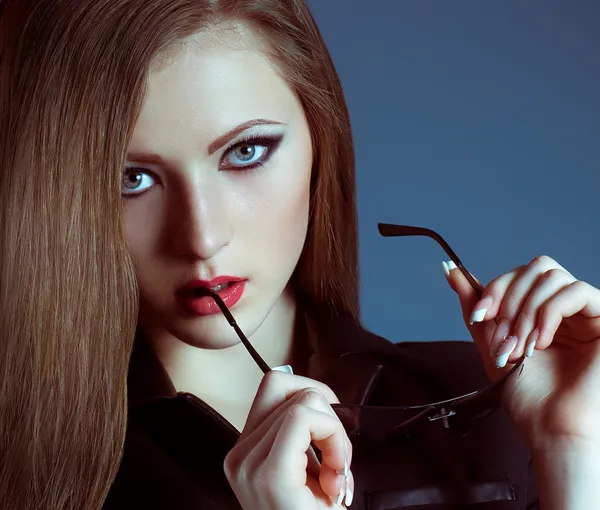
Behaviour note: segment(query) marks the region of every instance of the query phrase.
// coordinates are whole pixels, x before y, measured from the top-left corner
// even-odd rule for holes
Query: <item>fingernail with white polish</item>
[[[510,335],[505,341],[501,347],[498,355],[496,364],[497,368],[501,368],[505,367],[507,363],[510,356],[514,350],[518,342],[518,338],[514,335]]]
[[[347,491],[345,503],[346,506],[350,506],[352,504],[353,498],[353,493],[352,491],[348,486]]]
[[[342,475],[340,492],[338,496],[337,504],[340,505],[343,500],[348,487],[347,481],[349,472],[349,466],[348,461],[345,461],[344,468],[336,470],[337,474]]]
[[[449,277],[449,270],[446,262],[444,261],[442,261],[442,266],[444,273],[447,278]]]
[[[448,279],[450,272],[451,271],[457,268],[456,264],[452,261],[443,261],[442,264],[443,269],[445,274]]]
[[[537,342],[539,335],[539,333],[537,329],[532,332],[531,337],[527,345],[526,350],[526,356],[528,357],[532,357],[534,353],[535,346]]]
[[[291,366],[292,365],[281,365],[283,366],[274,367],[270,370],[274,371],[278,371],[290,374],[293,374],[293,370]]]
[[[471,324],[482,322],[488,310],[488,308],[483,308],[474,312],[473,313],[470,320],[470,324],[473,325]]]
[[[492,303],[492,296],[487,296],[478,303],[477,303],[475,308],[471,315],[470,322],[471,326],[474,323],[482,322],[487,312],[491,307]]]
[[[343,500],[345,495],[346,481],[346,477],[345,477],[343,478],[342,478],[339,496],[338,495],[337,505],[339,505],[341,504]]]

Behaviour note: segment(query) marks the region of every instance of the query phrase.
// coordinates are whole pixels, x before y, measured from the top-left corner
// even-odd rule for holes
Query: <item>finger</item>
[[[298,391],[270,413],[254,430],[250,430],[247,424],[239,438],[237,444],[248,443],[244,448],[249,452],[259,440],[255,438],[266,438],[268,432],[287,410],[294,405],[301,404],[309,406],[329,414],[336,419],[339,420],[335,412],[326,398],[317,388],[309,387]],[[351,442],[346,434],[346,451],[348,455],[349,462],[351,462],[353,449]],[[315,469],[315,464],[309,460],[309,469]],[[310,456],[317,460],[317,466],[320,465],[313,452]],[[256,399],[261,398],[258,393]]]
[[[574,281],[574,277],[552,258],[545,256],[541,256],[533,259],[517,277],[511,283],[508,289],[505,290],[503,294],[499,296],[501,303],[500,309],[498,313],[498,317],[505,318],[514,323],[529,295],[539,282],[548,272],[555,271],[561,271],[563,279],[570,282]]]
[[[495,363],[490,354],[490,348],[494,331],[496,328],[496,323],[470,324],[471,311],[479,298],[478,292],[473,287],[462,273],[454,264],[450,264],[448,275],[449,282],[458,295],[462,310],[464,320],[474,340],[483,362],[486,372],[493,381],[499,376]]]
[[[458,294],[459,300],[462,308],[464,321],[467,322],[466,310],[472,308],[472,307],[478,299],[478,294],[462,273],[451,260],[450,262],[443,262],[443,267],[448,281],[453,290]]]
[[[600,317],[600,291],[594,287],[585,282],[577,280],[565,287],[545,302],[540,309],[538,319],[539,336],[535,348],[540,350],[548,347],[552,342],[558,328],[563,319],[579,313],[588,318],[596,318]]]
[[[306,450],[307,460],[307,465],[306,470],[308,474],[318,480],[321,469],[321,464],[314,449],[312,445]]]
[[[494,355],[492,347],[494,335],[498,327],[495,321],[491,320],[481,324],[476,324],[471,328],[473,329],[472,334],[474,339],[477,337],[476,344],[483,360],[486,371],[492,381],[497,380],[504,373],[498,369],[497,363],[497,359]]]
[[[517,274],[519,268],[505,274],[493,280],[484,288],[480,296],[462,272],[451,261],[444,264],[448,280],[451,286],[458,294],[463,313],[463,318],[467,327],[479,322],[495,318],[500,306],[501,299],[493,299],[492,290],[497,294],[502,295],[502,289],[508,288],[511,282]],[[479,284],[479,280],[471,274],[471,275]]]
[[[271,371],[264,376],[260,384],[251,408],[245,425],[241,434],[241,438],[252,432],[261,423],[278,407],[297,392],[308,387],[312,387],[318,390],[329,403],[339,403],[339,400],[333,391],[326,385],[318,381],[308,378],[276,371]]]
[[[330,497],[332,501],[337,502],[337,504],[342,504],[347,488],[347,477],[344,473],[350,474],[349,468],[347,471],[345,469],[335,470],[331,468],[326,464],[323,464],[319,476],[319,483],[322,490]]]
[[[328,468],[333,471],[344,470],[347,460],[345,449],[345,432],[340,421],[329,414],[308,406],[298,404],[293,406],[281,417],[282,422],[272,429],[278,431],[271,447],[266,464],[270,465],[269,472],[285,474],[282,488],[292,490],[306,484],[305,462],[306,457],[305,453],[311,442],[315,443],[322,452],[322,470]],[[340,488],[339,476],[328,475],[320,478],[321,486],[324,492],[330,496],[338,496]]]
[[[525,353],[529,340],[539,340],[530,338],[537,325],[539,311],[544,303],[564,288],[573,283],[573,277],[569,274],[561,269],[554,268],[547,271],[540,276],[537,281],[534,288],[530,291],[520,309],[517,317],[513,324],[512,333],[518,340],[517,344],[510,358],[513,363],[517,360]]]
[[[490,351],[489,355],[495,360],[495,364],[497,368],[506,368],[507,362],[517,343],[517,338],[510,334],[511,323],[506,319],[500,319],[493,335],[490,347]]]
[[[242,455],[256,457],[260,457],[254,465],[256,466],[264,460],[268,454],[277,431],[273,433],[269,432],[276,427],[277,423],[281,423],[282,417],[292,406],[300,404],[311,406],[324,412],[330,412],[327,408],[329,406],[332,416],[336,416],[334,412],[319,391],[314,388],[303,388],[277,407],[256,427],[252,430],[248,430],[244,429],[237,442],[236,446],[243,451]],[[262,457],[258,456],[259,451],[263,453]],[[258,394],[255,399],[259,398]],[[318,475],[318,468],[316,471]]]
[[[480,299],[472,308],[469,324],[490,320],[496,318],[506,318],[514,322],[528,295],[529,291],[539,276],[552,269],[561,269],[574,280],[574,276],[552,258],[547,256],[540,256],[535,258],[526,265],[520,266],[492,280],[485,288]]]
[[[290,501],[285,501],[285,497],[294,489],[306,489],[316,483],[319,489],[312,492],[315,497],[327,496],[319,486],[319,477],[321,466],[309,444],[304,454],[294,457],[284,469],[272,462],[271,453],[276,454],[273,450],[273,444],[277,435],[290,411],[300,401],[309,402],[312,398],[313,404],[325,408],[329,405],[315,389],[308,389],[294,395],[271,414],[267,420],[249,434],[228,453],[224,463],[225,474],[233,487],[243,488],[248,493],[247,498],[265,499],[270,501],[270,506],[277,507],[288,505]],[[337,418],[326,413],[331,419],[339,421]],[[316,463],[311,470],[311,458]]]
[[[272,449],[273,442],[284,419],[294,406],[300,405],[314,409],[329,415],[339,423],[339,419],[325,398],[315,388],[306,388],[293,396],[278,408],[252,432],[235,446],[238,450],[236,454],[245,460],[245,470],[250,472],[261,467],[269,455]],[[330,467],[329,472],[319,462],[312,448],[307,448],[304,453],[308,456],[308,461],[304,460],[305,468],[312,474],[318,477],[320,474],[335,479],[337,475],[334,467]],[[349,465],[352,461],[352,445],[344,429],[343,437],[344,443],[343,448]],[[325,459],[328,455],[319,443],[314,443],[322,452],[322,458]],[[327,443],[324,447],[328,447]],[[340,421],[340,426],[343,427]]]
[[[507,291],[525,268],[525,266],[520,266],[512,270],[499,276],[491,281],[485,288],[479,301],[473,306],[469,316],[469,324],[479,323],[501,317],[500,311],[504,296]]]
[[[347,482],[347,486],[345,500],[345,506],[350,507],[352,503],[355,490],[355,480],[352,471],[350,471]]]

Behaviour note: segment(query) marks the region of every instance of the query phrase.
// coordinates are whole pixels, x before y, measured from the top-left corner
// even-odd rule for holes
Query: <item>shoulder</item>
[[[314,353],[334,359],[346,358],[348,367],[361,371],[378,370],[378,387],[384,382],[397,386],[408,387],[426,387],[435,392],[436,388],[450,398],[482,388],[490,382],[475,344],[471,341],[444,340],[440,341],[391,341],[369,330],[358,321],[346,316],[325,313],[321,310],[309,320],[309,337]]]
[[[355,335],[361,338],[359,342],[365,354],[372,353],[382,365],[382,375],[389,375],[388,379],[400,378],[405,384],[408,379],[412,379],[432,389],[438,388],[441,393],[440,398],[449,398],[481,389],[490,382],[475,342],[466,340],[404,341],[393,342],[358,325],[355,329]]]
[[[393,344],[398,353],[397,358],[402,360],[404,364],[409,363],[432,380],[444,383],[449,391],[453,389],[457,392],[465,393],[479,389],[491,382],[486,372],[479,352],[474,342],[470,341],[426,341],[424,342],[402,342]]]

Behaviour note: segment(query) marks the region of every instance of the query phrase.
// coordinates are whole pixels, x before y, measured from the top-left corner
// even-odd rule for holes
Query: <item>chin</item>
[[[234,334],[235,338],[227,337],[217,337],[214,335],[200,337],[196,336],[187,341],[182,339],[187,344],[200,349],[217,350],[226,349],[235,346],[241,342],[235,333]]]
[[[199,317],[191,319],[187,318],[174,327],[170,332],[174,337],[187,344],[198,348],[218,350],[228,348],[242,343],[234,328],[229,323],[221,313],[208,316]],[[235,308],[232,312],[240,328],[248,339],[260,323],[248,324],[242,317],[238,318],[235,313]]]

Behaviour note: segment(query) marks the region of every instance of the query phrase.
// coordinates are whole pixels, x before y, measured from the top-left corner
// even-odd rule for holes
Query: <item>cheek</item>
[[[137,268],[144,266],[145,259],[152,251],[152,247],[154,243],[155,228],[153,226],[154,216],[147,211],[142,202],[133,200],[124,204],[124,229],[128,250]]]
[[[285,209],[282,211],[278,225],[274,225],[274,230],[277,234],[277,244],[273,249],[280,250],[289,258],[289,264],[295,266],[305,243],[307,231],[309,194],[307,189],[307,194],[297,195],[292,198],[296,199],[288,201],[285,205]]]
[[[299,256],[305,241],[308,222],[310,195],[310,168],[280,168],[275,169],[278,174],[277,178],[271,180],[268,184],[264,194],[265,199],[260,212],[260,219],[256,225],[258,238],[262,239],[265,249],[273,250],[277,252],[279,258],[285,257],[286,261],[282,263],[287,264],[289,259]],[[295,264],[295,259],[289,261]]]

